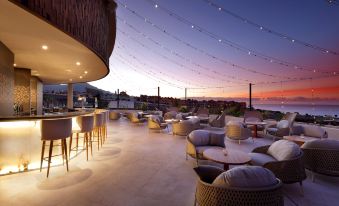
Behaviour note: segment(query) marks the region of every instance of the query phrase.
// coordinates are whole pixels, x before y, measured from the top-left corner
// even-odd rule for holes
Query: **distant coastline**
[[[335,115],[339,116],[339,105],[315,105],[295,104],[286,104],[282,105],[280,104],[263,104],[259,103],[261,104],[255,104],[252,106],[256,109],[267,110],[276,111],[280,111],[285,113],[288,112],[297,112],[302,115],[307,115],[305,114],[314,115],[324,116],[326,115],[335,116]]]

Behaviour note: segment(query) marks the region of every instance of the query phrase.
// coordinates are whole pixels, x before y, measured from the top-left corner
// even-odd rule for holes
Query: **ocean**
[[[322,115],[320,116],[328,115],[335,116],[335,115],[339,116],[339,105],[308,105],[288,104],[283,105],[275,104],[253,104],[253,107],[257,109],[268,110],[286,112],[297,112],[304,115],[306,114],[313,115]]]

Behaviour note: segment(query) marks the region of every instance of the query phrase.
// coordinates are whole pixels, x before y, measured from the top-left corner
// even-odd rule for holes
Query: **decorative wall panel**
[[[13,2],[23,7],[29,11],[42,18],[53,25],[72,36],[74,38],[81,42],[94,51],[104,60],[107,65],[114,46],[116,33],[116,17],[115,12],[117,4],[112,0],[56,0],[52,1],[40,0],[10,0]]]
[[[31,70],[29,69],[19,68],[15,68],[14,71],[14,104],[15,104],[20,107],[20,113],[30,113],[30,88]]]
[[[0,44],[0,116],[5,116],[14,114],[13,113],[13,98],[14,78],[13,67],[14,59],[14,55],[1,41]]]

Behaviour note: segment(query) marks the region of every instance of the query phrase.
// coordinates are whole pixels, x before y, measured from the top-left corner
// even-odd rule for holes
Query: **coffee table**
[[[318,138],[306,136],[290,135],[292,136],[284,136],[283,139],[295,142],[297,144],[300,146],[301,146],[306,142],[319,139],[321,138]]]
[[[260,122],[248,121],[244,123],[247,125],[253,125],[254,127],[254,137],[258,138],[257,127],[259,125],[263,125],[261,126],[267,125],[267,122]]]
[[[211,148],[212,149],[208,149],[203,152],[203,157],[206,159],[219,163],[224,165],[224,170],[228,170],[229,169],[229,165],[240,165],[248,163],[251,161],[251,157],[246,153],[241,151],[230,149],[226,149],[227,153],[227,155],[224,154],[223,149]]]

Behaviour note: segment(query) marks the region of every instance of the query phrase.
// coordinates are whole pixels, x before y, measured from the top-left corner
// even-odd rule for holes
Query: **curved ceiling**
[[[39,18],[10,2],[6,0],[0,2],[0,41],[4,43],[15,55],[15,66],[22,68],[30,68],[33,76],[38,76],[45,84],[52,84],[85,82],[97,80],[106,76],[109,72],[109,70],[101,58],[88,48],[81,43],[69,36],[65,33]]]

